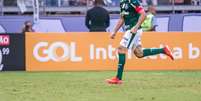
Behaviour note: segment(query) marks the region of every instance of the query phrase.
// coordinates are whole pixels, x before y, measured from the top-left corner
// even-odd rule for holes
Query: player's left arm
[[[137,33],[137,31],[141,25],[144,21],[146,17],[146,15],[145,11],[142,6],[138,5],[134,7],[136,11],[136,12],[140,14],[140,16],[137,23],[131,30],[132,33]]]

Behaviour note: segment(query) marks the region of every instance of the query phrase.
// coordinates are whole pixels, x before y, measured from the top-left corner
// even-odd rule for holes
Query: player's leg
[[[140,58],[153,55],[161,54],[165,54],[171,58],[173,61],[174,59],[171,51],[167,45],[163,48],[148,48],[142,49],[141,41],[141,37],[142,31],[141,29],[139,30],[137,31],[139,32],[137,32],[133,42],[134,42],[133,47],[134,54],[139,58]]]
[[[117,75],[114,77],[110,79],[105,80],[110,84],[121,84],[122,82],[122,77],[124,69],[124,67],[126,59],[126,54],[127,48],[126,48],[122,46],[121,46],[117,49],[118,55],[118,64],[117,68],[118,66],[117,71]]]
[[[117,76],[116,77],[120,80],[122,80],[123,70],[124,72],[124,67],[126,59],[126,53],[127,49],[121,46],[118,48],[118,63]]]
[[[124,67],[126,59],[126,53],[128,49],[130,49],[133,43],[134,37],[135,35],[130,33],[130,31],[127,31],[124,35],[120,43],[120,47],[117,49],[118,53],[118,61],[119,59],[118,64],[117,74],[116,77],[112,78],[113,79],[108,79],[107,82],[111,84],[118,84],[122,83],[122,77],[124,69]]]
[[[148,56],[159,54],[164,53],[164,49],[162,48],[150,48],[142,49],[142,47],[143,46],[139,45],[135,47],[137,48],[134,49],[134,55],[135,53],[136,57],[141,58]]]
[[[168,56],[173,60],[174,60],[174,58],[171,51],[167,45],[163,48],[148,48],[142,49],[142,47],[143,46],[139,45],[134,49],[134,53],[138,58],[142,58],[148,56],[160,54],[164,54]]]

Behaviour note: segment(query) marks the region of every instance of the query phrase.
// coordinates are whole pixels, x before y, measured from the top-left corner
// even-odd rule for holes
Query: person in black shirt
[[[94,4],[95,6],[91,9],[87,11],[86,19],[85,20],[85,24],[91,33],[92,32],[98,32],[103,31],[101,32],[106,32],[106,28],[109,27],[110,21],[109,12],[105,9],[102,7],[103,3],[103,1],[101,0],[95,0]]]

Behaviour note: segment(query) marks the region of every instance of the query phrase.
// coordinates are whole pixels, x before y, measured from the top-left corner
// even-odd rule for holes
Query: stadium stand
[[[93,4],[93,0],[39,0],[40,7],[40,11],[43,12],[44,12],[44,14],[68,14],[82,14],[86,13],[87,10],[91,8]],[[201,12],[201,0],[141,0],[143,7],[144,5],[146,10],[148,5],[152,4],[157,6],[156,10],[157,8],[158,13],[173,13],[192,12]],[[23,14],[30,13],[33,11],[32,8],[32,0],[0,0],[0,11],[2,15],[5,14]],[[119,0],[104,0],[105,6],[105,7],[110,13],[115,14],[119,13]],[[20,13],[21,11],[19,8],[19,6],[25,6],[25,12]]]

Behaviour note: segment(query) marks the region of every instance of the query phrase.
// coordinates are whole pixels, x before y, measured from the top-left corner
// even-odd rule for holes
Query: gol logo
[[[50,44],[47,42],[38,42],[40,43],[36,44],[33,50],[33,54],[36,59],[41,62],[47,62],[51,60],[51,61],[58,62],[63,62],[69,59],[73,62],[77,62],[82,61],[82,58],[75,55],[76,49],[76,44],[73,42],[69,44],[69,45],[63,42],[55,42]]]

